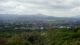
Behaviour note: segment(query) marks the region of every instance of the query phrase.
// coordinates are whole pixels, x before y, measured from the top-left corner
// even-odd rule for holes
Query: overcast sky
[[[0,0],[0,14],[24,14],[29,15],[38,14],[42,14],[52,16],[60,16],[58,17],[64,16],[68,16],[66,17],[71,16],[73,16],[80,15],[80,0]]]

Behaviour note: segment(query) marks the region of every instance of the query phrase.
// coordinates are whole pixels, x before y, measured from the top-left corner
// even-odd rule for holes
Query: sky
[[[23,15],[23,14],[27,15],[31,15],[40,14],[51,16],[65,17],[68,17],[73,16],[80,15],[80,0],[0,0],[0,14],[19,14]]]

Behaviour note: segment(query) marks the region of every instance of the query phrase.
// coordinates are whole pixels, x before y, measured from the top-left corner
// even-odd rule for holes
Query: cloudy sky
[[[66,17],[71,16],[73,16],[80,15],[80,0],[0,0],[0,14],[24,14],[29,15],[38,14],[42,14],[52,16],[56,16],[60,17],[63,16],[68,16]]]

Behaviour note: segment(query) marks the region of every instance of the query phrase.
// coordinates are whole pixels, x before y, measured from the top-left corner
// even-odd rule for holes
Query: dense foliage
[[[11,32],[9,29],[8,31],[5,30],[5,31],[3,31],[4,29],[3,30],[2,29],[0,29],[0,45],[80,45],[80,29],[79,28],[76,28],[76,29],[54,29],[54,30],[43,30],[43,31],[29,31],[29,32],[25,31],[24,30],[22,31],[20,30],[20,33],[19,30],[17,32],[16,31],[13,31]],[[12,29],[13,30],[13,29]],[[2,31],[1,30],[2,30]]]

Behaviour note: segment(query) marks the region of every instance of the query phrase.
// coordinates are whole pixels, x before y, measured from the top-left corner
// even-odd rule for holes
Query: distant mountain
[[[6,22],[11,21],[15,22],[13,21],[17,22],[21,22],[34,21],[51,21],[64,22],[74,22],[75,20],[78,21],[76,18],[70,17],[60,17],[48,16],[42,14],[30,15],[24,15],[12,14],[0,14],[0,21],[6,21],[4,22],[8,21]]]
[[[12,14],[0,14],[0,20],[4,21],[8,21],[6,20],[10,21],[8,20],[14,21],[12,20],[17,21],[15,20],[20,21],[26,21],[29,20],[27,21],[38,20],[42,20],[40,19],[44,20],[42,19],[48,17],[45,15],[40,14],[32,15],[24,15]]]
[[[76,15],[78,16],[74,16],[71,18],[80,18],[80,15]]]

